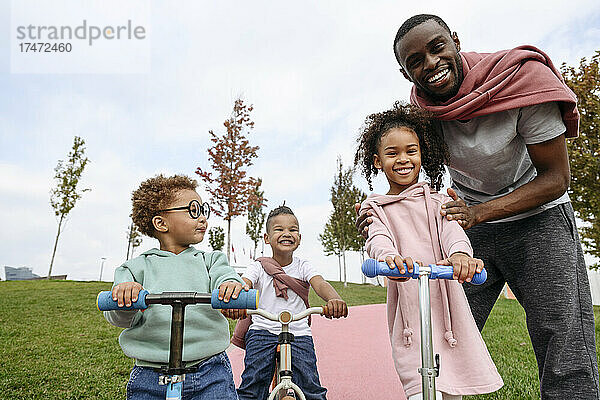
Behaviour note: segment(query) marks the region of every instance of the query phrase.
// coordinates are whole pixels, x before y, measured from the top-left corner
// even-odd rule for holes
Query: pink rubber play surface
[[[331,320],[317,316],[312,317],[312,330],[317,356],[319,373],[322,385],[328,389],[328,400],[365,400],[369,399],[386,400],[406,400],[401,384],[396,374],[391,356],[386,317],[386,304],[350,307],[348,319]],[[243,363],[244,351],[232,345],[228,351],[232,365],[235,383],[239,387]]]

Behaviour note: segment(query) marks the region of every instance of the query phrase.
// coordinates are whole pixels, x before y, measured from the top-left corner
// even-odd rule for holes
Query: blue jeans
[[[183,383],[183,400],[238,400],[235,388],[230,362],[225,352],[221,352],[199,364],[195,372],[185,374],[185,379]],[[134,366],[127,387],[127,400],[166,400],[166,385],[158,385],[160,373],[149,367]]]
[[[255,330],[249,329],[245,337],[246,346],[245,361],[245,368],[242,374],[242,382],[238,390],[239,400],[264,400],[268,398],[269,389],[275,370],[275,359],[278,336],[265,330]],[[327,390],[320,385],[319,376],[317,370],[314,344],[311,336],[296,336],[292,344],[292,381],[298,385],[305,395],[307,400],[325,400]]]

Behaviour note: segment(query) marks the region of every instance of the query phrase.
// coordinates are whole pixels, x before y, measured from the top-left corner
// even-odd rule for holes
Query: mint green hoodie
[[[226,281],[242,282],[241,278],[229,264],[225,255],[218,251],[207,253],[191,247],[176,255],[170,252],[154,249],[145,252],[116,269],[114,277],[114,285],[125,282],[138,282],[151,293],[159,293],[167,291],[191,291],[209,293]],[[172,307],[164,305],[152,305],[143,312],[137,311],[115,311],[105,312],[106,319],[114,325],[127,328],[119,335],[119,342],[125,354],[135,359],[137,365],[157,366],[168,363],[169,354],[170,330]],[[201,360],[224,351],[229,346],[229,331],[227,319],[218,311],[214,309],[208,304],[186,305],[185,313],[183,362],[191,362]]]

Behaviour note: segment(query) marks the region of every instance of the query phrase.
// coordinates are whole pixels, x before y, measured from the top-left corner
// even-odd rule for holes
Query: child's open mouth
[[[406,167],[402,168],[394,169],[394,173],[395,172],[401,175],[405,175],[409,174],[413,171],[414,167]]]

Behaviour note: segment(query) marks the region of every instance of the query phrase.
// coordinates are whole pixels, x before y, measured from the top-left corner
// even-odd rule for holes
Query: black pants
[[[466,231],[472,243],[475,256],[484,260],[489,279],[481,286],[465,284],[464,288],[475,320],[481,331],[505,283],[507,283],[526,312],[527,327],[533,346],[539,370],[541,398],[562,400],[569,399],[600,399],[595,338],[594,318],[587,272],[571,204],[566,202],[536,215],[516,221],[475,225]]]

